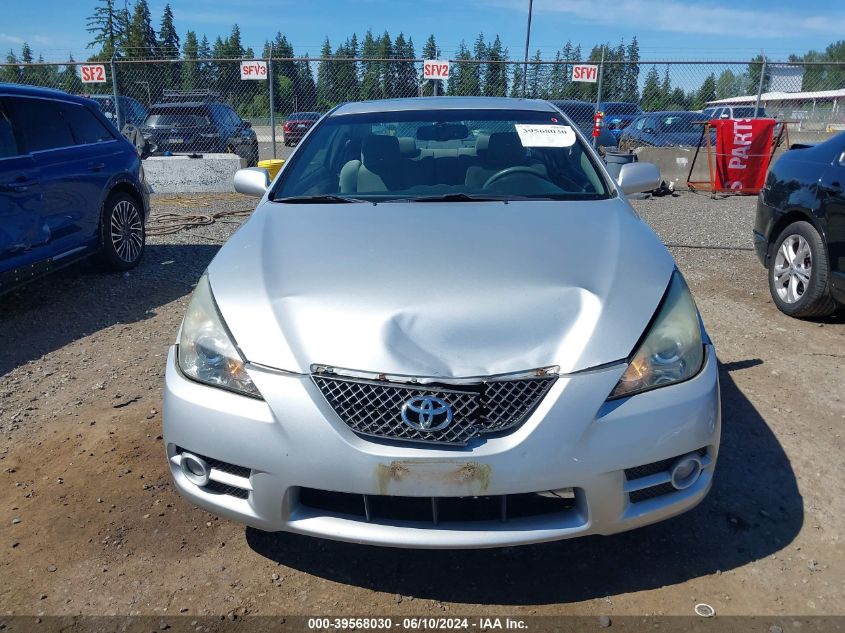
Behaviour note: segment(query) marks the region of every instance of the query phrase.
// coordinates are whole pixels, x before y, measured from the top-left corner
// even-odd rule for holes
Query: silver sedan
[[[492,547],[624,531],[673,516],[695,507],[710,490],[720,440],[720,404],[716,356],[687,285],[666,249],[626,201],[625,194],[655,189],[660,178],[654,165],[625,164],[615,182],[577,128],[555,107],[543,101],[439,97],[346,104],[326,114],[309,132],[271,184],[264,169],[241,170],[234,179],[237,191],[262,197],[254,213],[219,252],[197,286],[166,365],[164,442],[174,482],[185,499],[214,513],[258,528],[378,545],[433,548]]]

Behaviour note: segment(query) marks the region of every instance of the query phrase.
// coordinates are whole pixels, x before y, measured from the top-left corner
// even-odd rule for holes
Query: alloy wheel
[[[806,239],[801,235],[791,234],[784,239],[776,255],[772,271],[774,286],[780,299],[786,303],[793,304],[799,301],[808,289],[812,272],[812,254],[810,246]]]
[[[143,225],[140,214],[135,206],[126,200],[120,200],[114,208],[111,217],[110,229],[112,244],[117,255],[124,262],[131,263],[137,260],[142,250],[144,241],[143,234]]]

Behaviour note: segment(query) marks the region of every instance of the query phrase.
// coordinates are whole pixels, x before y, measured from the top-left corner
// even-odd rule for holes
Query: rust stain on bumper
[[[376,471],[379,493],[383,495],[387,493],[391,483],[409,483],[416,482],[425,487],[435,486],[448,488],[452,487],[457,488],[456,492],[473,495],[484,494],[489,487],[492,471],[489,465],[476,462],[459,462],[439,460],[416,461],[410,460],[396,460],[386,464],[379,464]]]

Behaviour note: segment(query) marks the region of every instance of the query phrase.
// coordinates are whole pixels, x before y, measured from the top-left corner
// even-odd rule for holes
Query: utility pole
[[[530,34],[532,17],[533,0],[529,0],[528,14],[524,58],[524,71],[523,76],[522,97],[526,99],[527,89],[527,76],[529,53]]]
[[[758,115],[763,89],[767,63],[767,59],[763,51],[761,51],[762,55],[762,64],[758,86],[757,96],[755,105],[754,116],[755,119]]]

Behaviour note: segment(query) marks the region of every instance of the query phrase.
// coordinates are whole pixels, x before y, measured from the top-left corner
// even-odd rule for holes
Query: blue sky
[[[614,43],[637,34],[643,59],[681,60],[685,59],[744,60],[764,50],[771,59],[785,59],[789,54],[824,48],[828,43],[845,37],[845,2],[830,0],[741,0],[535,0],[531,42],[532,53],[539,48],[550,59],[568,38],[587,47],[604,40]],[[394,36],[401,31],[412,36],[418,53],[429,34],[434,33],[445,57],[453,56],[462,37],[470,44],[481,30],[490,40],[498,33],[514,58],[522,58],[528,0],[345,0],[171,0],[180,37],[190,28],[211,38],[229,32],[233,23],[239,23],[245,44],[257,49],[280,29],[292,42],[297,54],[317,54],[325,34],[335,46],[354,31],[361,36],[368,28],[379,34],[386,29]],[[32,2],[1,0],[3,18],[0,22],[0,51],[19,50],[24,39],[48,61],[63,61],[70,51],[78,60],[92,52],[84,47],[90,38],[85,31],[86,17],[92,12],[93,0],[40,0]],[[165,1],[148,0],[157,28]]]

